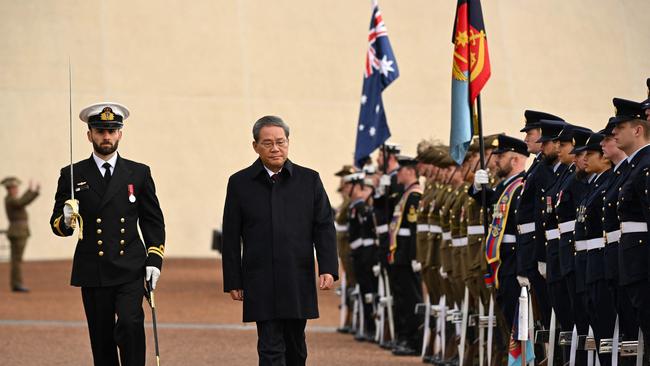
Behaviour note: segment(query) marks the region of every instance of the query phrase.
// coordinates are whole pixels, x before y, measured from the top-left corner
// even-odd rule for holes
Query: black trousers
[[[587,313],[589,314],[590,323],[593,329],[597,347],[600,348],[600,339],[612,338],[614,330],[616,317],[616,312],[615,301],[612,293],[609,288],[605,279],[601,279],[592,283],[586,284],[586,291],[585,296]],[[599,354],[600,362],[601,366],[611,365],[611,353],[609,354]]]
[[[258,342],[257,347],[260,366],[305,366],[307,355],[307,349],[305,339],[305,333],[306,319],[273,319],[275,320],[262,321],[256,322],[258,337]]]
[[[585,307],[584,292],[578,293],[576,289],[576,279],[575,272],[572,271],[567,274],[564,277],[571,304],[573,318],[577,331],[577,335],[587,335],[588,333],[589,321]],[[587,364],[587,351],[576,351],[576,366],[583,366]]]
[[[377,294],[377,280],[373,274],[372,268],[376,263],[377,254],[375,246],[368,246],[358,248],[352,251],[351,255],[353,260],[354,270],[361,292],[362,304],[364,307],[364,319],[366,332],[370,334],[374,332],[375,328],[373,310],[373,304],[365,302],[365,294]]]
[[[505,276],[499,275],[499,287],[497,290],[496,301],[504,316],[506,321],[508,335],[511,331],[514,323],[515,310],[519,305],[518,301],[520,293],[520,287],[515,275],[506,275]]]
[[[551,304],[556,314],[557,319],[560,324],[562,331],[571,331],[573,327],[574,323],[570,298],[565,280],[563,278],[548,284],[548,292]]]
[[[624,290],[628,297],[634,309],[638,323],[643,332],[645,340],[650,340],[650,282],[646,280],[642,280],[624,286]],[[650,352],[643,352],[646,355]],[[646,345],[650,343],[646,342]]]
[[[421,280],[418,273],[414,273],[410,265],[392,265],[390,273],[391,281],[390,285],[395,303],[395,313],[396,337],[399,343],[405,342],[411,347],[417,349],[420,345],[420,332],[418,330],[422,321],[415,313],[415,305],[422,302],[422,293]]]
[[[142,303],[144,295],[144,285],[143,278],[141,277],[134,281],[112,287],[82,287],[81,291],[84,308],[87,320],[92,351],[95,366],[136,366],[145,365],[145,348],[144,313],[142,307]],[[120,362],[118,361],[118,347]]]

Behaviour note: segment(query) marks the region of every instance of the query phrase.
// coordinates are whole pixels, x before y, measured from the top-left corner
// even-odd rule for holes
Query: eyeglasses
[[[275,142],[266,140],[259,143],[262,147],[268,150],[276,146],[279,148],[285,148],[288,144],[288,140],[284,139],[279,139],[281,140],[276,140]]]

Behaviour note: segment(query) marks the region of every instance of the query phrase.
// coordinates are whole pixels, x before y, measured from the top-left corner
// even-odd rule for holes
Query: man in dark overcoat
[[[165,225],[150,169],[147,165],[128,160],[119,155],[117,151],[122,135],[122,127],[129,114],[127,107],[117,103],[106,102],[94,104],[83,109],[80,113],[80,119],[88,124],[87,138],[93,144],[93,152],[90,157],[74,164],[72,180],[69,165],[61,169],[50,223],[51,229],[55,235],[65,237],[73,235],[76,228],[79,233],[72,266],[71,285],[81,287],[81,294],[88,325],[94,365],[119,366],[143,366],[145,362],[145,342],[143,300],[145,294],[144,281],[150,281],[151,287],[155,288],[163,261],[165,241]]]
[[[318,287],[322,290],[329,290],[338,276],[338,267],[332,209],[318,173],[288,160],[289,140],[289,128],[280,117],[264,116],[253,125],[253,148],[260,157],[252,165],[232,175],[228,183],[223,218],[223,268],[224,290],[235,300],[243,301],[243,321],[257,323],[259,365],[305,365],[307,354],[304,331],[307,320],[319,317],[317,302],[315,273],[317,260],[319,274]]]

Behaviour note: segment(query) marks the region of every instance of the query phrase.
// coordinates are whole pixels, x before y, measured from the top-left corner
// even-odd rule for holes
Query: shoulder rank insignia
[[[407,215],[407,218],[408,222],[412,223],[417,222],[417,213],[415,208],[413,205],[409,207],[409,211]]]

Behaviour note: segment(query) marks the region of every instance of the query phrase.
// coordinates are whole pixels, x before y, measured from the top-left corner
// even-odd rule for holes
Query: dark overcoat
[[[154,266],[160,269],[163,261],[165,238],[165,228],[164,219],[155,190],[155,186],[148,166],[118,156],[109,185],[105,183],[99,169],[92,157],[74,164],[74,181],[75,197],[79,202],[79,212],[83,220],[83,239],[78,241],[74,255],[71,279],[72,286],[93,287],[115,286],[133,281],[144,275],[145,266]],[[70,168],[68,166],[61,169],[53,210],[50,220],[51,230],[58,236],[70,236],[75,232],[64,224],[63,209],[65,201],[71,198]],[[130,200],[130,189],[135,199]],[[141,238],[138,227],[142,234]]]
[[[244,289],[243,322],[262,321],[273,319],[310,319],[318,317],[315,271],[314,248],[320,274],[330,273],[338,280],[338,266],[335,233],[332,210],[318,173],[287,161],[274,184],[259,158],[251,166],[232,175],[229,179],[223,217],[223,249],[222,256],[224,287],[225,293],[237,289]]]

